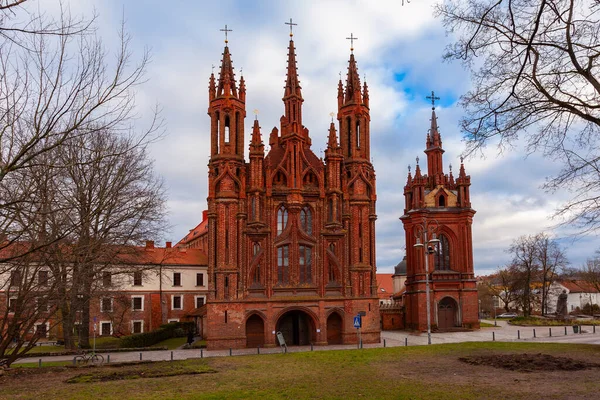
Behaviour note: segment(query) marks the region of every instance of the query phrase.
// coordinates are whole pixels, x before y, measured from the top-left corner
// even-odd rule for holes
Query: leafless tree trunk
[[[557,209],[555,216],[563,219],[564,223],[575,224],[584,232],[600,229],[600,100],[600,2],[596,0],[447,0],[436,5],[436,14],[442,18],[445,28],[457,36],[456,42],[449,46],[444,57],[448,60],[460,60],[472,73],[473,88],[461,98],[461,103],[467,113],[460,124],[468,144],[467,152],[472,152],[492,142],[497,143],[500,153],[519,139],[525,139],[528,152],[538,152],[562,162],[564,167],[558,175],[549,179],[545,186],[548,191],[570,189],[574,195],[571,201]]]
[[[559,271],[564,269],[568,265],[568,261],[566,257],[556,241],[552,240],[547,234],[542,233],[535,236],[535,238],[538,243],[538,257],[539,261],[542,287],[541,288],[542,292],[541,305],[542,316],[548,314],[548,304],[550,288],[555,281]]]

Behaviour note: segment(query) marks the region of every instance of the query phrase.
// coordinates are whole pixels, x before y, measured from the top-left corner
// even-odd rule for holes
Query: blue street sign
[[[97,322],[97,318],[95,315],[93,318],[93,322],[96,323]]]
[[[358,315],[354,317],[354,323],[353,321],[354,328],[360,328],[362,324],[361,323],[361,317],[362,316]]]

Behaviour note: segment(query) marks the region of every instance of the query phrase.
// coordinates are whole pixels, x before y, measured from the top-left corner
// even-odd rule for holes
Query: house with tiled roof
[[[561,280],[554,283],[553,284],[550,289],[548,307],[549,313],[554,313],[556,310],[558,295],[564,291],[567,293],[567,310],[570,312],[574,312],[578,310],[583,310],[591,305],[594,307],[600,305],[600,293],[596,287],[588,282],[581,280]]]

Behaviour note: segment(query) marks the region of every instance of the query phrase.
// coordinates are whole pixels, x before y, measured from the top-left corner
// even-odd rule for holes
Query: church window
[[[253,255],[256,256],[260,250],[260,246],[259,244],[255,242],[253,246]]]
[[[349,116],[346,121],[347,131],[348,152],[348,156],[352,156],[352,152],[351,127],[351,120]]]
[[[299,279],[300,283],[312,283],[312,278],[311,274],[312,270],[312,258],[311,256],[312,248],[307,246],[301,245],[299,248],[299,272],[300,274]]]
[[[224,138],[225,143],[229,143],[230,139],[230,120],[229,116],[226,116],[225,119],[225,130],[224,128],[225,140]]]
[[[219,151],[219,145],[220,125],[220,113],[218,112],[217,111],[215,115],[216,127],[216,141],[215,139],[216,145],[216,152],[218,155]],[[218,175],[218,172],[215,174]]]
[[[286,227],[287,226],[288,214],[287,210],[283,207],[282,207],[278,210],[277,219],[277,234],[280,235]]]
[[[251,202],[251,220],[256,220],[256,197],[252,197]]]
[[[440,195],[442,196],[439,196],[439,201],[438,199],[439,207],[445,207],[446,205],[446,199],[444,195]]]
[[[289,246],[285,245],[277,248],[278,256],[277,258],[278,262],[278,268],[277,273],[278,279],[278,283],[285,284],[289,283]]]
[[[332,222],[333,220],[334,211],[333,206],[333,199],[330,198],[328,201],[328,221]]]
[[[273,184],[276,185],[285,186],[287,183],[286,175],[281,171],[278,171],[275,176]]]
[[[445,235],[439,235],[439,242],[436,246],[436,251],[434,255],[435,265],[435,270],[450,270],[450,256],[449,241]]]
[[[358,120],[356,123],[356,138],[357,148],[360,148],[360,123]]]
[[[253,279],[253,283],[260,283],[260,272],[261,267],[260,264],[257,264],[254,270]]]
[[[310,208],[306,207],[301,210],[300,217],[300,224],[302,229],[306,234],[311,235],[312,235],[312,214]]]

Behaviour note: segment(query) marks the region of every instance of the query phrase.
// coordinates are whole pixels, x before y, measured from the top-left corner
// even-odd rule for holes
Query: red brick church
[[[357,343],[357,333],[352,318],[362,311],[362,342],[380,342],[375,256],[375,173],[370,160],[370,131],[369,96],[366,82],[361,85],[354,54],[350,54],[346,83],[338,82],[338,128],[331,122],[324,161],[312,152],[309,129],[304,126],[302,107],[304,101],[299,80],[294,43],[290,34],[282,115],[278,128],[274,127],[268,136],[270,150],[266,153],[259,121],[254,120],[249,146],[249,161],[244,158],[245,145],[246,89],[243,76],[236,82],[230,51],[226,41],[218,77],[211,73],[209,84],[209,110],[211,133],[207,226],[208,280],[209,291],[205,311],[205,335],[210,349],[266,346],[276,346],[276,332],[282,332],[288,345]]]
[[[442,141],[438,128],[435,107],[432,107],[431,127],[426,137],[427,174],[422,174],[418,157],[414,178],[409,170],[407,182],[404,188],[405,202],[404,215],[400,218],[405,228],[407,265],[406,290],[404,297],[406,328],[424,331],[427,329],[427,283],[430,290],[430,322],[433,329],[448,330],[459,328],[475,329],[479,327],[478,314],[478,301],[473,261],[471,226],[475,212],[471,207],[469,188],[471,178],[466,174],[462,158],[458,178],[454,178],[451,165],[448,174],[444,174]],[[428,257],[428,271],[426,275],[425,257]],[[432,103],[436,99],[432,92]]]

